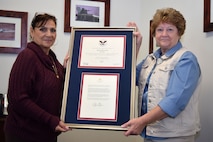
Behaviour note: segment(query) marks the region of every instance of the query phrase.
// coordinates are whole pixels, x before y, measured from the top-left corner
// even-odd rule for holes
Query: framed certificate
[[[126,128],[121,128],[121,125],[130,119],[135,117],[135,79],[136,57],[135,37],[132,35],[136,28],[112,28],[108,27],[102,28],[79,28],[73,27],[71,33],[70,46],[69,51],[70,59],[68,62],[65,81],[61,114],[61,118],[70,128],[97,129],[120,130],[126,130]]]

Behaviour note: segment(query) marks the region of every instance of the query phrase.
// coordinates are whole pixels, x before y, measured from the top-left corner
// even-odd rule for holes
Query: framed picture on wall
[[[110,12],[110,0],[65,0],[64,20],[64,32],[69,32],[71,31],[71,27],[75,26],[76,27],[100,27],[109,26]]]
[[[152,20],[150,20],[149,27],[150,27],[149,30],[150,30],[149,33],[149,54],[153,53],[154,44],[153,46],[154,43],[152,42],[154,42],[153,37],[151,32],[151,28]]]
[[[155,38],[154,40],[155,36],[154,38],[151,32],[151,28],[152,20],[150,20],[149,26],[150,24],[149,28],[150,26],[149,33],[149,54],[150,54],[156,51],[159,47],[158,48]]]
[[[204,20],[203,18],[204,22],[204,26],[203,28],[204,32],[208,32],[213,31],[213,2],[210,1],[212,0],[204,0]]]
[[[0,10],[0,53],[18,53],[25,48],[25,47],[27,43],[27,21],[28,13],[26,12],[8,11],[4,10]]]

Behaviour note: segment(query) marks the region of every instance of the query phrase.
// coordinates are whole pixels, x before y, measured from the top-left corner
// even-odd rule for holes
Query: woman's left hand
[[[127,128],[128,130],[123,134],[126,136],[133,135],[137,135],[141,134],[142,130],[145,128],[146,124],[143,122],[142,117],[137,117],[139,118],[135,118],[130,120],[121,126],[123,128]]]

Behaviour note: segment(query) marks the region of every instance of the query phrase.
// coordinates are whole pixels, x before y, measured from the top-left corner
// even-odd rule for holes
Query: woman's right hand
[[[142,36],[136,23],[134,22],[129,22],[127,25],[127,27],[134,27],[137,29],[135,30],[137,31],[133,32],[134,36],[136,36],[136,54],[138,54],[140,48],[142,43]]]
[[[60,121],[58,125],[56,126],[55,131],[60,132],[65,132],[71,130],[73,129],[71,129],[67,126],[66,125],[63,121]]]

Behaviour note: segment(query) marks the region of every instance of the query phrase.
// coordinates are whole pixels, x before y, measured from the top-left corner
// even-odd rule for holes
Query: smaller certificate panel
[[[63,98],[61,114],[61,118],[65,123],[68,126],[72,128],[93,129],[118,130],[127,130],[127,128],[122,128],[121,125],[135,117],[137,105],[135,105],[135,91],[136,55],[136,40],[134,34],[135,28],[131,27],[123,28],[112,28],[108,27],[102,28],[77,28],[73,27],[71,33],[69,53],[70,59],[67,64]]]
[[[117,119],[118,97],[118,93],[119,87],[118,89],[119,79],[119,74],[99,74],[83,73],[82,75],[82,79],[81,83],[79,104],[78,111],[78,119],[81,120],[101,120],[116,121]]]
[[[92,36],[83,35],[82,37],[81,35],[80,53],[79,60],[79,68],[124,68],[125,56],[126,40],[126,36],[124,35],[120,35],[115,36],[111,35],[105,36],[96,35]]]

